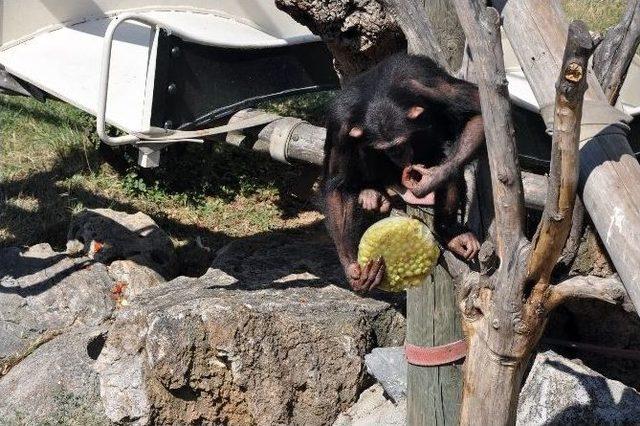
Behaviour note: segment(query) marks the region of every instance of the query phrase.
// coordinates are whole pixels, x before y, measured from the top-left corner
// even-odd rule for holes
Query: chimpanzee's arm
[[[420,94],[424,101],[442,105],[452,124],[458,124],[459,133],[452,152],[440,165],[428,169],[417,167],[416,171],[424,175],[419,185],[411,188],[411,192],[420,198],[432,192],[446,182],[452,179],[476,154],[479,147],[483,144],[485,139],[478,92],[475,86],[466,82],[451,79],[450,81],[440,80],[436,86],[432,87],[425,86],[416,80],[411,80],[409,84],[412,90]]]
[[[325,204],[325,215],[328,228],[335,245],[341,263],[352,288],[357,291],[368,291],[375,287],[381,282],[384,272],[384,262],[380,259],[376,261],[370,262],[361,269],[357,261],[357,245],[363,230],[358,209],[358,195],[363,188],[354,172],[357,167],[357,158],[353,149],[346,141],[348,131],[343,125],[337,126],[334,121],[327,126],[327,141],[324,166],[323,189]]]

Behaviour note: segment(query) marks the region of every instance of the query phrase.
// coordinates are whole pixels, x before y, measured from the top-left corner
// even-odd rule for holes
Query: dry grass
[[[626,0],[561,0],[568,15],[574,19],[579,19],[585,21],[591,30],[596,31],[603,31],[611,26],[615,25],[619,20],[622,15],[626,4]]]

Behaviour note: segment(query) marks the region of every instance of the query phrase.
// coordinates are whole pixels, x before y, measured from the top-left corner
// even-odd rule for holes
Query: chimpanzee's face
[[[414,153],[410,142],[411,136],[419,127],[418,120],[425,110],[419,106],[404,108],[388,100],[372,102],[365,113],[362,127],[356,126],[351,129],[350,135],[359,139],[365,147],[382,152],[395,164],[401,168],[412,164]]]

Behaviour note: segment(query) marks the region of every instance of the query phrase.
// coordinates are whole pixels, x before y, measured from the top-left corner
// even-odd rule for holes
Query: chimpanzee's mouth
[[[402,186],[407,189],[401,195],[406,203],[418,205],[434,205],[435,201],[435,194],[431,192],[421,196],[416,196],[414,191],[419,192],[419,187],[421,186],[421,182],[424,177],[423,173],[420,173],[415,167],[425,168],[419,164],[405,166],[402,171],[401,180]]]
[[[418,164],[414,165],[412,164],[407,166],[402,170],[402,174],[401,181],[403,186],[410,190],[418,186],[423,176],[423,175],[416,170],[414,166],[422,166]]]

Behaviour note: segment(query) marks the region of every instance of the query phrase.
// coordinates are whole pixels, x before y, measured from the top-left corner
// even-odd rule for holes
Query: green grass
[[[626,4],[626,0],[562,0],[563,5],[568,16],[574,19],[579,19],[584,21],[592,31],[603,31],[617,23],[622,15]]]
[[[136,164],[136,150],[131,148],[113,149],[98,143],[95,134],[94,118],[73,107],[58,101],[39,102],[26,98],[0,96],[0,246],[25,245],[46,241],[59,248],[65,246],[67,226],[72,214],[84,208],[108,207],[131,212],[142,211],[150,215],[171,235],[178,246],[188,244],[198,237],[207,245],[215,249],[231,239],[276,229],[308,227],[322,219],[308,202],[295,197],[290,190],[310,168],[282,165],[258,154],[247,152],[219,142],[169,147],[163,154],[161,166],[156,169],[139,169]],[[328,95],[307,95],[269,106],[272,110],[305,116],[317,122]]]

